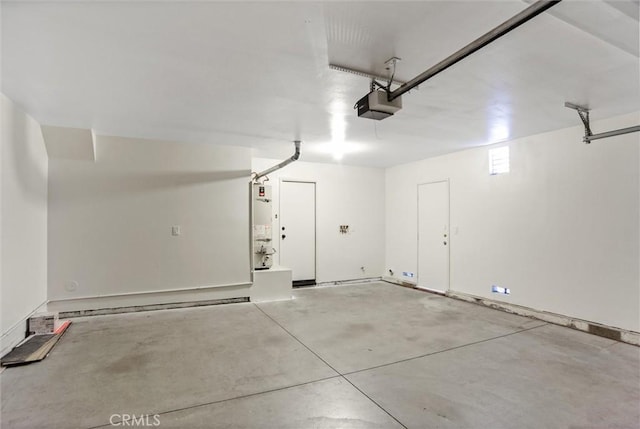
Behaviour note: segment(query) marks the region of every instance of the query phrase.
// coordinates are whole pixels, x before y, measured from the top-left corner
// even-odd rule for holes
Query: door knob
[[[286,237],[286,235],[282,234],[282,239],[284,240]]]

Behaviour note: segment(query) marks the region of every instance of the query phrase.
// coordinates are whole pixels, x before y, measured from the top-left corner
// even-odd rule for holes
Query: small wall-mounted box
[[[360,99],[356,104],[358,115],[357,116],[376,120],[380,120],[391,116],[402,108],[402,100],[400,96],[391,101],[388,100],[388,95],[386,91],[382,91],[374,90],[369,93]]]
[[[28,323],[27,327],[28,335],[37,334],[48,334],[54,332],[56,323],[58,319],[58,313],[38,313],[28,319]]]

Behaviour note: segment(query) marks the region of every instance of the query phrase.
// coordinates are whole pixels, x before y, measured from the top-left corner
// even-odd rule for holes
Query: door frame
[[[416,284],[416,288],[439,294],[444,295],[451,289],[451,227],[451,203],[450,178],[420,183],[416,184],[416,199],[417,205],[416,210],[417,214],[416,237],[416,253],[417,257],[416,262],[417,277]],[[446,249],[448,266],[447,267],[447,274],[448,272],[446,289],[443,291],[419,286],[420,280],[420,238],[420,186],[425,185],[436,184],[439,183],[447,183],[447,213],[448,235],[448,248]]]
[[[278,257],[279,265],[282,265],[281,256],[282,243],[281,224],[281,205],[283,195],[282,190],[282,183],[286,182],[314,184],[314,193],[313,197],[314,205],[314,222],[313,226],[314,230],[314,265],[314,279],[317,285],[318,267],[318,255],[317,224],[317,182],[312,180],[292,179],[294,178],[280,177],[278,184],[278,211],[279,215],[278,222],[278,233],[279,253]]]

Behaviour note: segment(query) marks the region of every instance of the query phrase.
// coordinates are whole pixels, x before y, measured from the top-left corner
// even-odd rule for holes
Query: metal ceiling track
[[[430,68],[393,91],[387,90],[388,100],[392,101],[407,92],[421,84],[432,77],[448,68],[487,45],[535,17],[561,1],[557,0],[550,1],[544,0],[539,0],[516,15],[448,57]]]
[[[640,125],[596,134],[592,133],[590,126],[589,112],[588,108],[574,104],[569,102],[565,102],[565,107],[576,110],[585,128],[585,135],[583,138],[583,143],[589,144],[593,140],[601,139],[634,132],[640,132]]]
[[[383,81],[387,81],[389,79],[382,76],[371,73],[364,71],[351,68],[335,64],[329,64],[329,69],[342,72],[353,74],[359,76],[365,77],[375,81],[379,80]],[[391,83],[398,85],[402,85],[407,84],[403,81],[400,81],[394,78]]]

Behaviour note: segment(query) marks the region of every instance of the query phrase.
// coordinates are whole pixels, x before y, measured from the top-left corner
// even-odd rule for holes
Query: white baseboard
[[[383,279],[380,277],[370,277],[368,278],[363,278],[346,280],[342,280],[322,282],[317,283],[316,285],[321,287],[326,286],[347,285],[354,284],[367,283],[378,282]]]
[[[0,357],[5,355],[26,338],[27,326],[27,320],[35,313],[46,311],[48,303],[49,302],[45,301],[35,309],[10,327],[4,332],[2,334],[0,338]]]
[[[554,324],[617,340],[633,345],[640,346],[640,333],[626,330],[620,328],[607,326],[599,323],[588,321],[554,313],[534,309],[522,306],[489,299],[459,292],[452,291],[448,291],[446,295],[453,298],[486,306],[495,309],[527,317],[533,318]]]
[[[63,313],[72,313],[103,314],[118,312],[116,309],[132,308],[132,307],[167,306],[172,304],[191,303],[195,306],[204,301],[218,301],[239,298],[246,298],[250,296],[251,283],[222,286],[216,286],[164,291],[159,291],[103,296],[87,297],[72,299],[51,300],[47,307],[48,311]]]
[[[540,320],[550,323],[563,326],[593,334],[613,339],[633,345],[640,346],[640,333],[626,330],[576,318],[559,314],[534,309],[527,307],[489,299],[451,290],[444,293],[418,288],[415,283],[404,281],[391,277],[382,277],[383,281],[419,290],[423,290],[429,293],[434,293],[452,298],[486,306],[490,308]]]
[[[413,288],[417,288],[417,285],[415,281],[402,280],[394,277],[385,276],[381,279],[386,282],[396,284],[401,286]]]

